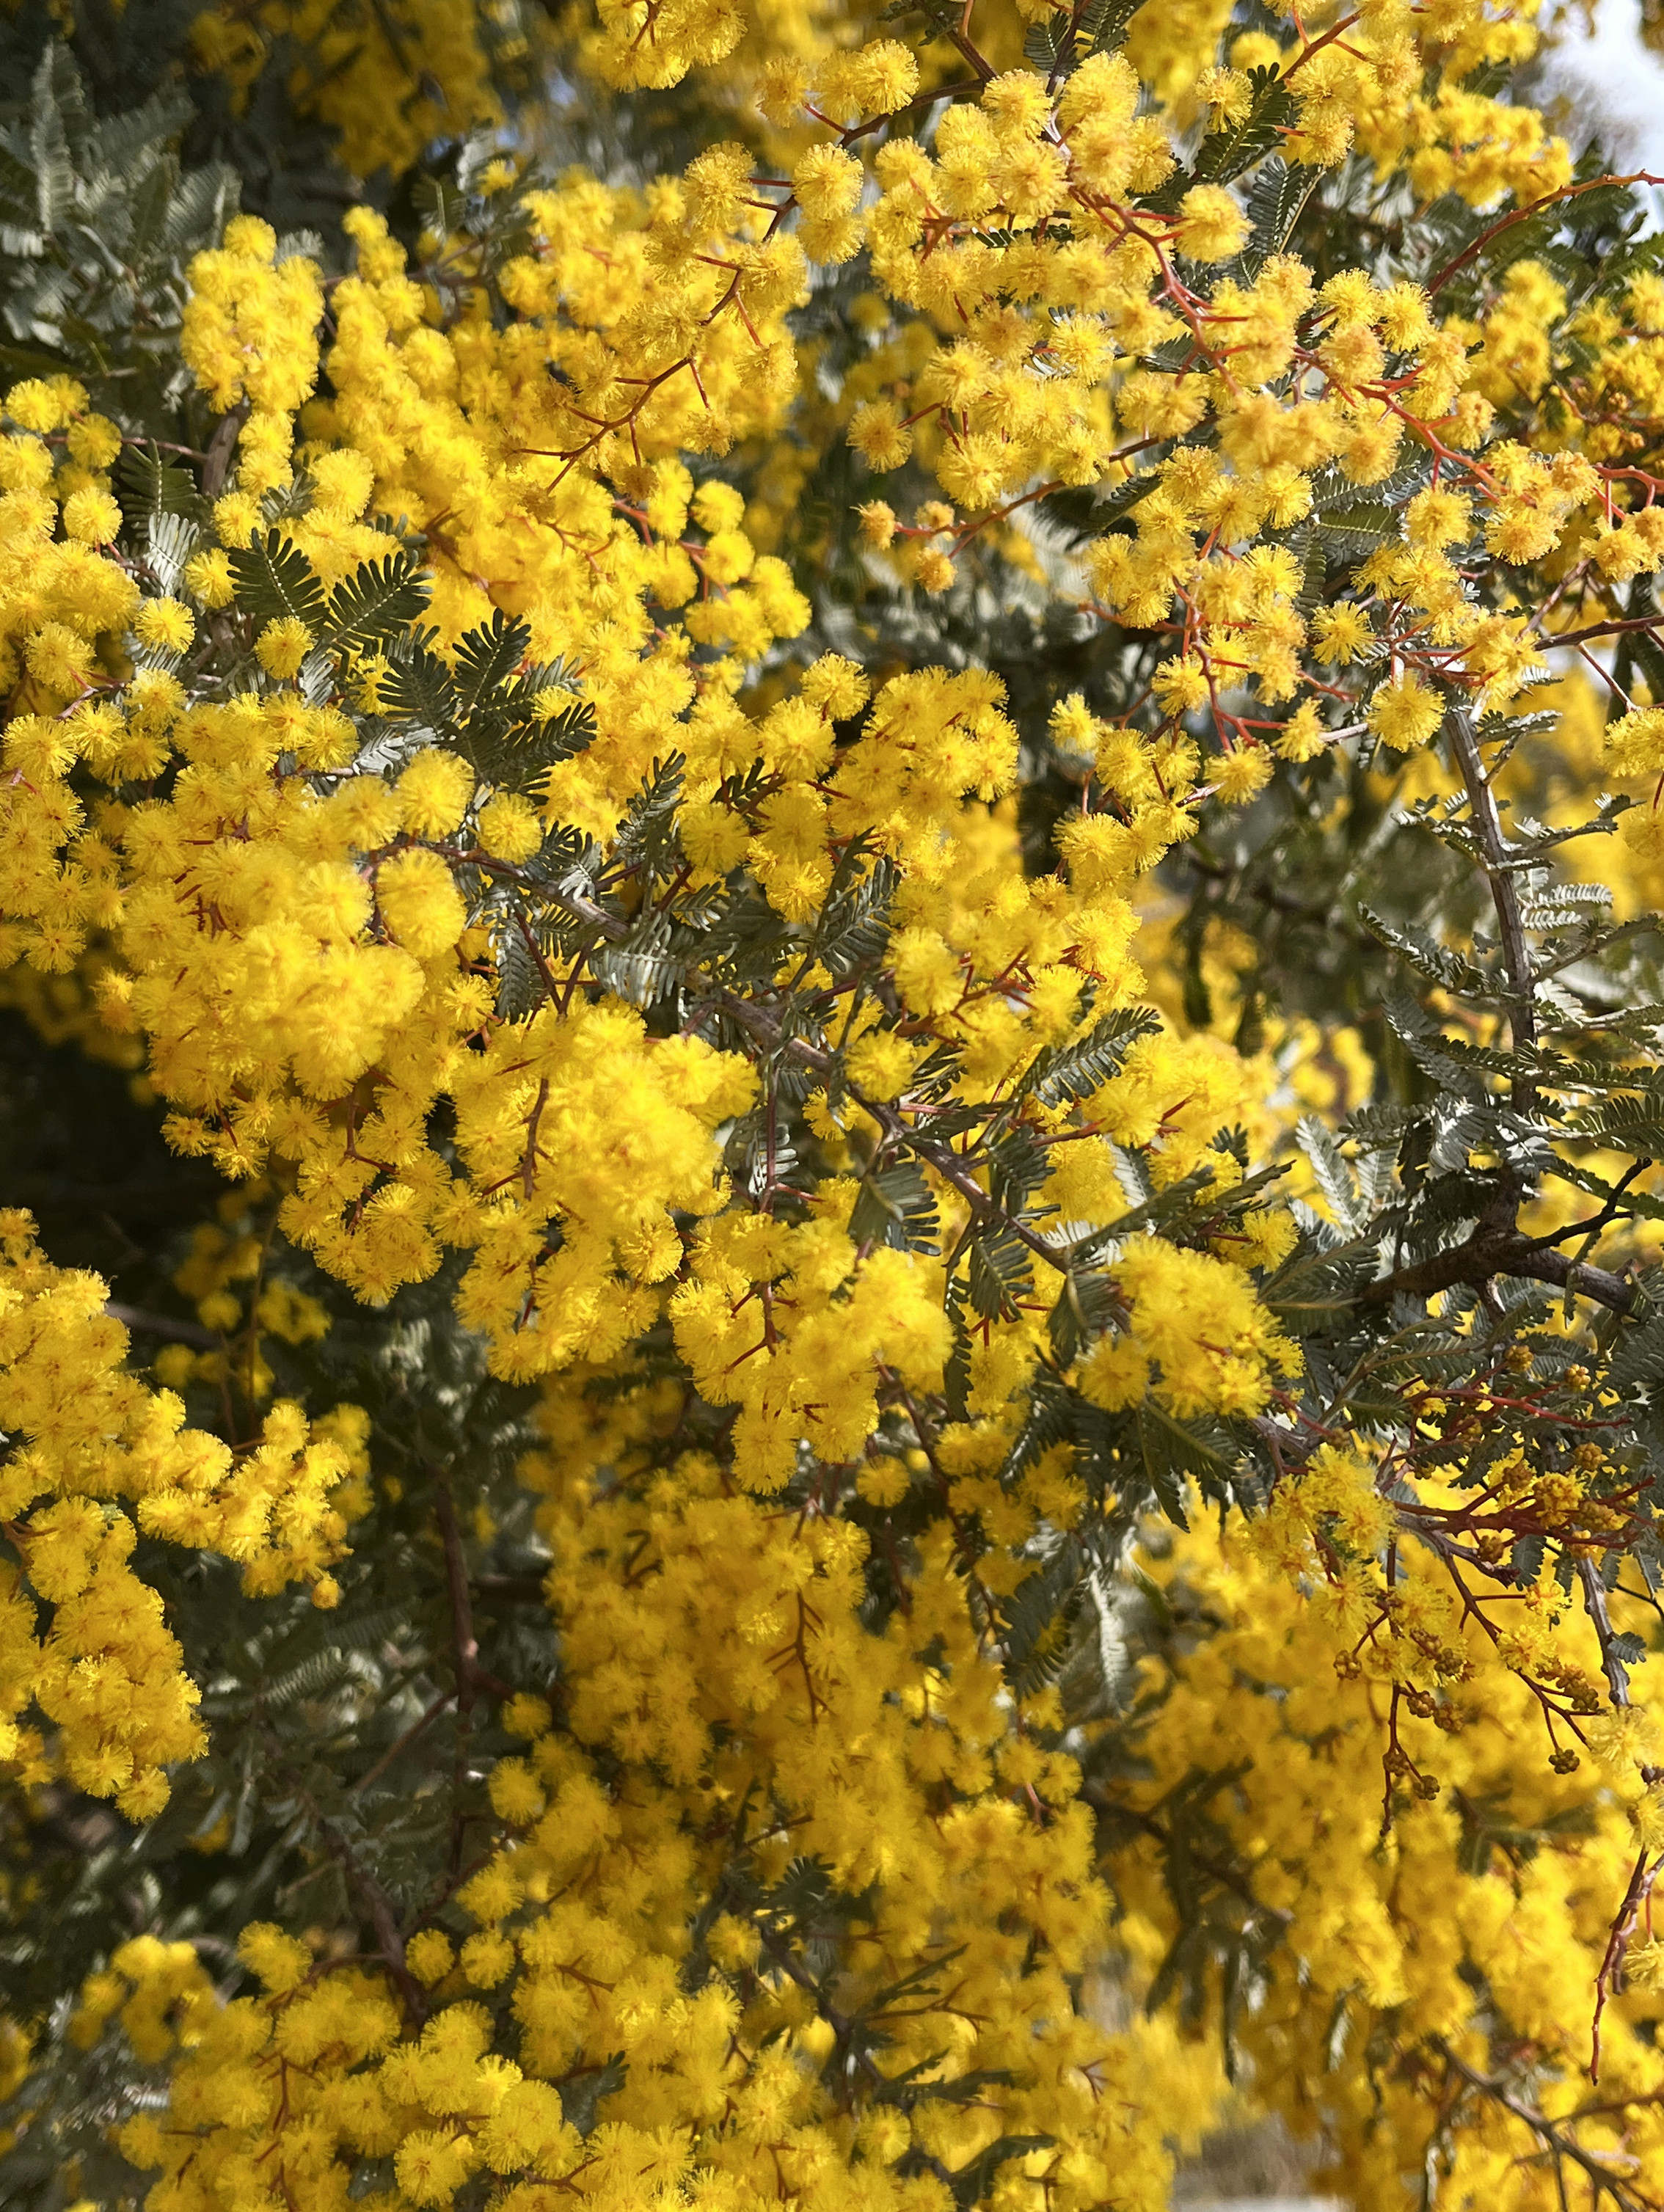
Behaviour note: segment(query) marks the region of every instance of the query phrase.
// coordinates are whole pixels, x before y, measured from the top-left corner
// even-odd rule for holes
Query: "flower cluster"
[[[1530,1694],[1482,1630],[1446,1607],[1436,1626],[1449,1684],[1435,1691],[1430,1620],[1412,1603],[1336,1682],[1332,1662],[1353,1640],[1341,1599],[1313,1607],[1290,1577],[1287,1545],[1303,1518],[1330,1562],[1370,1557],[1384,1539],[1389,1508],[1368,1464],[1351,1451],[1325,1449],[1299,1487],[1310,1499],[1278,1504],[1278,1533],[1225,1535],[1199,1525],[1155,1569],[1175,1609],[1199,1605],[1222,1628],[1176,1664],[1176,1682],[1144,1743],[1153,1772],[1120,1877],[1132,1910],[1172,1914],[1162,1870],[1190,1802],[1204,1807],[1213,1910],[1230,1925],[1247,1973],[1268,1929],[1298,1958],[1297,1977],[1267,1978],[1239,2021],[1244,2058],[1274,2073],[1272,2099],[1297,2134],[1310,2133],[1315,2116],[1308,2086],[1322,2079],[1328,2183],[1363,2203],[1424,2157],[1477,2194],[1507,2188],[1518,2160],[1570,2143],[1615,2175],[1640,2177],[1659,2156],[1655,2067],[1646,2051],[1659,2002],[1647,1962],[1658,1947],[1638,1942],[1629,1993],[1611,2001],[1599,2047],[1600,2092],[1588,2092],[1589,1975],[1631,1869],[1644,1802],[1634,1765],[1647,1729],[1612,1726],[1605,1765],[1625,1804],[1590,1791],[1568,1761],[1521,1773],[1516,1747],[1532,1724]],[[1495,2049],[1471,2026],[1469,1983],[1476,1972],[1515,2035],[1529,2039],[1532,2095],[1499,2107]],[[1413,1800],[1418,1778],[1435,1781],[1415,1813],[1382,1834],[1382,1710],[1397,1682],[1388,1791]],[[1369,2091],[1351,2060],[1388,2023],[1418,2055]],[[1595,1636],[1567,1618],[1555,1638],[1564,1659],[1600,1673]],[[1427,1692],[1404,1691],[1406,1662],[1426,1668]],[[1550,1589],[1541,1620],[1563,1609]]]
[[[151,1822],[241,1661],[185,1650],[146,1559],[233,1562],[264,1620],[332,1622],[392,1555],[392,1614],[431,1570],[451,1633],[358,1617],[360,1673],[304,1772],[249,1727],[319,1922],[240,1926],[234,1986],[170,1934],[118,1944],[54,2034],[93,2064],[121,2045],[168,2086],[118,2130],[157,2212],[292,2205],[707,2206],[1154,2212],[1169,2199],[1175,2112],[1210,2112],[1223,2077],[1161,2006],[1218,1996],[1265,2081],[1339,2077],[1321,2117],[1359,2203],[1445,2160],[1477,2197],[1536,2143],[1618,2160],[1654,2122],[1653,1952],[1621,1965],[1664,1855],[1661,1766],[1622,1559],[1649,1553],[1649,1289],[1589,1260],[1607,1228],[1647,1216],[1644,1024],[1588,970],[1613,945],[1549,876],[1561,829],[1503,827],[1481,745],[1515,750],[1552,646],[1631,634],[1659,569],[1657,277],[1637,263],[1576,296],[1554,226],[1589,190],[1536,113],[1473,88],[1531,35],[1471,0],[1244,29],[1214,0],[1138,11],[993,7],[915,50],[873,25],[714,0],[604,0],[573,55],[621,94],[711,77],[732,113],[682,169],[633,183],[465,161],[405,228],[355,204],[335,275],[246,215],[195,259],[178,341],[195,442],[159,441],[68,373],[13,384],[0,443],[0,954],[10,1001],[139,1072],[172,1146],[239,1186],[167,1267],[195,1311],[139,1381],[101,1280],[50,1266],[21,1216],[0,1219],[0,1756],[25,1790],[52,1777]],[[203,15],[197,56],[247,93],[287,30],[309,55],[291,94],[395,168],[438,116],[487,116],[484,12],[397,2],[361,40],[324,6]],[[1223,921],[1269,817],[1357,833],[1322,933],[1379,939],[1399,965],[1338,1024],[1278,1010],[1267,1046],[1255,939]],[[430,1423],[405,1395],[330,1406],[331,1309],[390,1339],[425,1283],[429,1321],[535,1409],[513,1573],[481,1569],[503,1498],[483,1476],[487,1387]],[[1412,814],[1494,902],[1499,935],[1451,944],[1359,904],[1374,856]],[[1563,2071],[1578,1973],[1626,2032],[1612,2106],[1528,2105],[1486,2042],[1498,2021]],[[1297,224],[1374,165],[1442,211],[1415,262],[1325,260]],[[1662,662],[1649,635],[1605,756],[1652,799],[1600,816],[1636,872],[1664,858]],[[445,1843],[400,1856],[387,1776],[453,1725]],[[422,1706],[340,1776],[382,1662]],[[1299,1107],[1354,1103],[1376,1096],[1282,1188]],[[550,1644],[507,1634],[483,1658],[480,1613],[530,1604]],[[1058,668],[985,645],[1018,601]],[[1533,251],[1474,276],[1491,243],[1540,213]],[[1506,1803],[1527,1722],[1552,1756]],[[234,1845],[224,1789],[191,1844]],[[1300,884],[1261,902],[1309,923]]]
[[[131,1820],[151,1819],[168,1800],[167,1767],[202,1751],[198,1686],[184,1670],[182,1650],[165,1623],[161,1598],[132,1569],[140,1532],[237,1560],[251,1592],[272,1592],[297,1579],[311,1583],[314,1604],[328,1606],[337,1594],[326,1569],[342,1555],[347,1524],[335,1495],[349,1469],[344,1454],[291,1402],[273,1407],[258,1443],[237,1461],[222,1440],[185,1426],[183,1402],[169,1390],[152,1392],[124,1370],[127,1331],[104,1310],[106,1287],[95,1277],[52,1268],[34,1249],[27,1216],[0,1216],[0,1422],[14,1443],[0,1480],[0,1518],[20,1564],[3,1571],[3,1642],[0,1646],[0,1754],[30,1782],[59,1771],[90,1796],[114,1798]],[[50,1741],[29,1719],[33,1712],[51,1727]]]

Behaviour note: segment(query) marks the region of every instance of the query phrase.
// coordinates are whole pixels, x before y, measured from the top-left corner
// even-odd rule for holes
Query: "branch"
[[[513,1695],[512,1689],[479,1665],[465,1554],[449,1481],[445,1475],[434,1469],[434,1510],[443,1541],[452,1620],[457,1715],[456,1744],[453,1776],[450,1877],[453,1887],[459,1876],[464,1829],[461,1806],[473,1706],[481,1689],[501,1698]]]
[[[222,416],[216,423],[206,449],[201,478],[201,490],[205,499],[216,499],[223,489],[241,428],[250,412],[250,404],[246,398]]]
[[[1248,1878],[1223,1861],[1196,1849],[1188,1838],[1181,1838],[1161,1823],[1153,1814],[1111,1799],[1107,1791],[1089,1784],[1084,1794],[1091,1801],[1102,1805],[1110,1817],[1126,1820],[1152,1838],[1174,1861],[1182,1856],[1242,1900],[1253,1912],[1285,1928],[1295,1917],[1291,1910],[1271,1906],[1258,1898]]]
[[[404,2001],[407,2025],[419,2028],[428,2014],[428,1996],[406,1964],[404,1942],[391,1898],[360,1862],[349,1844],[331,1826],[309,1790],[297,1784],[294,1790],[295,1802],[303,1807],[313,1823],[324,1848],[342,1869],[350,1887],[357,1894],[372,1924],[380,1949],[377,1959],[393,1980]],[[266,1729],[264,1734],[282,1762],[276,1739]]]
[[[1655,614],[1644,617],[1611,618],[1573,630],[1559,632],[1544,630],[1540,634],[1545,647],[1550,648],[1578,645],[1588,641],[1625,633],[1656,630],[1664,621],[1664,616]]]
[[[993,1202],[951,1148],[911,1128],[893,1106],[870,1098],[854,1085],[847,1085],[849,1095],[891,1139],[916,1153],[964,1197],[981,1218],[1000,1218],[1028,1248],[1060,1273],[1066,1271],[1066,1256]],[[726,1015],[766,1048],[784,1053],[817,1073],[828,1075],[835,1065],[835,1055],[787,1032],[776,1015],[731,991],[719,988],[708,1000],[708,1012]],[[487,872],[529,886],[610,941],[617,942],[628,934],[632,925],[583,894],[531,880],[520,869],[480,852],[449,849],[445,856],[480,866]]]
[[[1467,792],[1487,883],[1497,916],[1502,947],[1510,987],[1509,1016],[1512,1047],[1517,1054],[1535,1045],[1534,979],[1518,899],[1494,794],[1482,762],[1467,708],[1455,704],[1447,718],[1453,752]],[[1537,1089],[1531,1077],[1515,1078],[1511,1094],[1515,1109],[1528,1113],[1536,1101]]]
[[[1651,1893],[1661,1871],[1664,1871],[1664,1857],[1654,1862],[1645,1844],[1637,1856],[1623,1899],[1611,1924],[1596,1984],[1595,2002],[1591,2026],[1591,2052],[1588,2072],[1591,2082],[1599,2082],[1602,2021],[1606,2001],[1621,1985],[1624,1961],[1629,1940],[1644,1907],[1649,1907]],[[1653,1779],[1656,1770],[1643,1770]]]
[[[457,1692],[452,1689],[434,1699],[414,1722],[408,1726],[357,1782],[351,1785],[352,1794],[369,1789],[453,1700]]]
[[[373,1877],[360,1863],[349,1845],[323,1820],[312,1799],[306,1797],[325,1849],[341,1867],[367,1912],[380,1948],[380,1959],[399,1990],[410,2022],[419,2027],[428,2017],[427,1995],[406,1964],[404,1944],[390,1899]]]
[[[1497,1275],[1548,1283],[1587,1297],[1616,1313],[1627,1314],[1635,1304],[1636,1286],[1621,1276],[1573,1261],[1569,1255],[1540,1246],[1513,1227],[1481,1226],[1463,1243],[1395,1271],[1367,1285],[1355,1302],[1365,1309],[1379,1309],[1400,1294],[1424,1299],[1461,1284],[1477,1289]]]
[[[962,27],[950,21],[932,17],[933,27],[942,35],[950,40],[968,65],[975,72],[978,86],[987,83],[995,75],[993,66],[981,53]],[[967,8],[965,13],[968,19],[970,9]]]
[[[131,1331],[214,1352],[224,1347],[224,1336],[197,1323],[163,1316],[117,1301],[106,1301],[103,1310]]]
[[[435,1509],[445,1550],[447,1586],[452,1620],[453,1649],[459,1712],[467,1714],[480,1690],[505,1699],[514,1695],[513,1687],[479,1665],[472,1617],[469,1576],[453,1498],[447,1479],[434,1474]]]
[[[853,1083],[845,1083],[848,1096],[876,1122],[887,1141],[904,1147],[927,1164],[967,1200],[975,1219],[1000,1219],[1024,1245],[1060,1274],[1067,1272],[1068,1255],[1028,1228],[1022,1220],[998,1205],[977,1182],[963,1158],[945,1144],[912,1129],[897,1109],[886,1102],[871,1098]],[[766,1010],[726,991],[720,994],[716,1006],[768,1048],[782,1051],[820,1073],[829,1073],[835,1056],[786,1032],[781,1024]]]
[[[1588,1612],[1597,1635],[1612,1703],[1616,1709],[1631,1705],[1630,1685],[1627,1669],[1614,1648],[1614,1636],[1606,1601],[1606,1592],[1597,1567],[1586,1557],[1577,1562]]]
[[[1479,2094],[1486,2096],[1532,2130],[1552,2156],[1574,2164],[1591,2183],[1594,2203],[1608,2195],[1623,2212],[1656,2212],[1658,2199],[1638,2195],[1606,2165],[1600,2155],[1583,2148],[1558,2123],[1551,2119],[1509,2086],[1501,2076],[1484,2074],[1461,2058],[1442,2038],[1434,2039],[1433,2046],[1448,2069]]]
[[[1459,1285],[1480,1289],[1497,1275],[1548,1283],[1623,1316],[1635,1306],[1636,1286],[1623,1277],[1553,1249],[1550,1240],[1526,1237],[1511,1218],[1522,1192],[1517,1177],[1508,1176],[1485,1217],[1465,1241],[1379,1279],[1361,1291],[1355,1304],[1366,1310],[1381,1309],[1400,1294],[1424,1300]],[[1466,790],[1483,872],[1495,910],[1508,985],[1506,1000],[1514,1052],[1529,1053],[1536,1045],[1535,979],[1509,846],[1467,708],[1453,703],[1446,720],[1452,755]],[[1510,1100],[1515,1111],[1530,1114],[1538,1103],[1538,1083],[1533,1076],[1521,1073],[1512,1081]]]
[[[839,144],[845,149],[894,121],[896,117],[920,106],[927,106],[938,101],[955,100],[981,94],[986,78],[979,76],[923,89],[897,110],[887,111],[840,132]],[[782,209],[792,204],[790,201],[782,204]]]
[[[1664,179],[1645,173],[1633,173],[1621,176],[1605,176],[1583,183],[1556,189],[1497,220],[1449,263],[1426,286],[1430,299],[1462,267],[1482,251],[1493,238],[1558,200],[1571,198],[1602,187],[1664,183]]]
[[[1623,1315],[1632,1310],[1635,1285],[1617,1274],[1570,1260],[1527,1238],[1515,1226],[1491,1223],[1460,1245],[1379,1279],[1363,1291],[1357,1303],[1368,1310],[1385,1306],[1398,1293],[1425,1298],[1461,1283],[1478,1288],[1496,1274],[1550,1283]],[[1448,720],[1453,750],[1467,793],[1486,878],[1498,920],[1509,988],[1510,1034],[1516,1050],[1535,1044],[1533,975],[1507,845],[1467,708],[1453,705]],[[848,1094],[893,1141],[922,1159],[965,1198],[980,1218],[999,1215],[1028,1248],[1058,1272],[1066,1272],[1067,1256],[992,1203],[960,1155],[910,1127],[892,1105],[869,1098],[852,1085]],[[822,1075],[832,1072],[835,1055],[787,1032],[778,1016],[731,991],[719,988],[708,1001],[708,1013],[726,1015],[768,1050],[780,1051]],[[538,884],[538,892],[612,942],[626,935],[631,925],[581,893]],[[473,852],[457,855],[518,882],[529,882],[519,869]],[[1535,1084],[1521,1077],[1512,1089],[1515,1109],[1529,1111],[1536,1098]]]

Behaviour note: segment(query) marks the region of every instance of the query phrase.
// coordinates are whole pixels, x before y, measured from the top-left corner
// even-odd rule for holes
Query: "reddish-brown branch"
[[[1591,2081],[1599,2081],[1601,2022],[1607,1997],[1618,1989],[1625,1948],[1664,1863],[1664,1856],[1649,1866],[1649,1852],[1644,1846],[1637,1857],[1625,1895],[1612,1923],[1596,1983],[1596,1996],[1592,2022],[1589,2074]]]
[[[1461,268],[1483,251],[1494,237],[1549,205],[1607,186],[1624,186],[1635,184],[1660,185],[1664,179],[1648,173],[1634,173],[1620,176],[1604,176],[1587,182],[1560,187],[1515,210],[1491,225],[1428,283],[1426,289],[1430,299]]]

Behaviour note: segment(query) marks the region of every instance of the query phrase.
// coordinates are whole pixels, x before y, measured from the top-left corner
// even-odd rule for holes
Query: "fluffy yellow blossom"
[[[107,1057],[233,1196],[167,1264],[185,1299],[143,1381],[102,1280],[50,1265],[18,1217],[0,1219],[0,1756],[20,1803],[48,1781],[147,1825],[203,1781],[191,1887],[248,1849],[242,1777],[302,1702],[307,1760],[271,1753],[275,1871],[224,1956],[165,1925],[101,1950],[60,2033],[95,2068],[122,2047],[161,2085],[118,2124],[157,2212],[347,2203],[844,2212],[1161,2212],[1180,2134],[1223,2101],[1224,2066],[1163,2005],[1224,2003],[1258,2094],[1309,2127],[1315,2081],[1349,2202],[1388,2204],[1429,2173],[1466,2202],[1549,2205],[1556,2129],[1576,2124],[1584,2175],[1660,2159],[1655,1946],[1621,1920],[1637,1849],[1664,1850],[1634,1592],[1601,1577],[1643,1514],[1578,1312],[1598,1292],[1631,1346],[1653,1292],[1591,1260],[1547,1160],[1605,1230],[1636,1125],[1589,1106],[1590,1063],[1548,1059],[1588,945],[1517,869],[1558,982],[1540,1005],[1486,945],[1395,935],[1394,962],[1440,978],[1424,1036],[1365,966],[1344,1024],[1303,1011],[1362,944],[1363,867],[1267,884],[1255,840],[1480,804],[1448,701],[1491,742],[1561,635],[1630,639],[1664,556],[1649,458],[1664,293],[1637,240],[1612,299],[1555,274],[1570,246],[1485,258],[1527,209],[1556,223],[1582,190],[1540,114],[1479,87],[1530,50],[1524,19],[1466,0],[1308,26],[1218,8],[972,9],[893,39],[875,14],[635,0],[553,16],[395,0],[359,21],[321,5],[202,9],[187,70],[238,123],[282,98],[369,179],[325,252],[234,214],[178,276],[182,494],[140,515],[125,374],[14,383],[0,447],[0,942],[9,1003]],[[532,167],[507,83],[603,101],[600,137],[699,148],[604,176]],[[1336,210],[1371,180],[1428,214],[1402,282]],[[1606,765],[1655,780],[1664,726],[1637,647]],[[1570,2109],[1590,1978],[1614,2020],[1612,2102]],[[1627,887],[1664,859],[1664,808],[1639,792],[1602,851]],[[206,1659],[165,1593],[193,1573],[241,1587]],[[368,1346],[377,1416],[290,1394]],[[1416,1198],[1437,1176],[1461,1237],[1471,1269],[1429,1267]],[[432,1618],[364,1628],[386,1550]],[[450,1832],[414,1871],[384,1841],[428,1802]],[[1238,914],[1258,904],[1305,948],[1275,974]],[[1593,990],[1614,1054],[1649,1049],[1621,991]],[[452,170],[405,191],[416,149],[444,140]],[[33,2057],[0,2020],[0,2092]]]

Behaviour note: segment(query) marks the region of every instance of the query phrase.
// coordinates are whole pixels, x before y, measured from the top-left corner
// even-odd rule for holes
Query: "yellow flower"
[[[306,623],[294,617],[283,617],[267,622],[256,641],[256,654],[268,675],[279,679],[291,678],[296,673],[314,641]]]
[[[135,618],[134,629],[143,644],[177,653],[187,650],[195,635],[196,622],[190,610],[181,602],[168,597],[145,600]]]
[[[90,545],[109,544],[118,534],[121,526],[120,508],[112,495],[106,490],[89,487],[73,493],[64,503],[63,524],[68,537]]]
[[[1371,698],[1365,715],[1369,728],[1386,744],[1402,751],[1424,744],[1437,732],[1444,714],[1444,702],[1440,695],[1424,684],[1413,670],[1406,670],[1401,677],[1378,690]]]
[[[478,818],[480,842],[487,852],[512,863],[526,860],[537,851],[543,841],[543,825],[535,809],[526,800],[513,793],[498,792],[480,811]]]
[[[1180,218],[1175,238],[1181,252],[1204,263],[1229,260],[1240,251],[1248,234],[1248,217],[1228,190],[1222,185],[1202,184],[1189,188],[1180,203]]]

